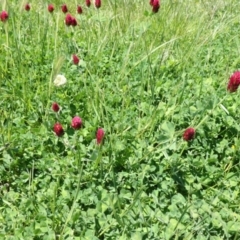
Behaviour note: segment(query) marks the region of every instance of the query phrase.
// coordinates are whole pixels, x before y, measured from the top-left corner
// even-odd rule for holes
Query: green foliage
[[[238,184],[240,180],[239,155],[240,151],[238,93],[230,93],[226,91],[227,82],[230,74],[239,68],[239,42],[237,34],[239,27],[239,1],[206,3],[202,1],[162,1],[160,11],[153,15],[148,1],[102,1],[101,9],[88,8],[83,4],[83,15],[77,15],[75,1],[68,2],[69,12],[78,19],[78,27],[66,27],[64,21],[65,17],[60,7],[63,2],[56,0],[54,13],[47,12],[47,2],[32,2],[30,12],[24,11],[24,2],[15,1],[3,2],[2,7],[9,12],[9,21],[0,23],[0,77],[1,103],[0,137],[0,238],[5,239],[139,239],[151,240],[166,239],[238,239],[240,219]],[[190,126],[196,129],[194,141],[186,142],[182,140],[183,131]],[[71,118],[77,115],[83,119],[83,127],[76,132],[71,127]],[[59,138],[53,133],[53,124],[60,121],[65,131],[64,136]],[[98,127],[104,128],[105,134],[104,142],[100,145],[96,144],[95,134]],[[59,87],[54,86],[53,82],[57,74],[65,75],[68,83]],[[62,107],[58,113],[52,112],[51,103],[56,102]],[[72,64],[72,54],[77,54],[80,59],[79,65]]]

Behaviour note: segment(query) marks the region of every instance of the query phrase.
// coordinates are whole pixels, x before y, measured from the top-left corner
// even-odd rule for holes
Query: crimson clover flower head
[[[52,104],[52,109],[54,112],[58,112],[60,109],[59,105],[55,102]]]
[[[71,14],[67,14],[65,18],[65,23],[68,27],[69,26],[72,24],[72,18]]]
[[[7,12],[6,11],[2,11],[0,15],[0,18],[2,22],[3,22],[7,21],[8,17],[9,17]]]
[[[230,76],[228,84],[227,89],[229,92],[236,92],[240,84],[240,71],[237,71],[235,72]]]
[[[58,137],[60,137],[64,135],[64,131],[62,125],[61,124],[57,122],[57,123],[54,124],[53,130]]]
[[[194,139],[195,135],[195,129],[191,127],[190,127],[186,129],[183,134],[183,138],[185,141],[189,141],[193,139]]]
[[[25,6],[25,10],[28,11],[30,11],[30,4],[28,2]]]
[[[77,26],[77,22],[76,17],[75,19],[72,15],[71,17],[71,14],[67,14],[65,18],[65,24],[68,26]]]
[[[80,129],[82,126],[82,120],[79,116],[75,116],[72,120],[71,124],[72,128],[74,128],[76,130]]]
[[[96,134],[96,141],[99,146],[103,141],[105,133],[103,128],[98,128]]]
[[[80,60],[76,54],[73,54],[72,56],[73,64],[78,65]]]
[[[77,8],[77,12],[78,14],[82,14],[83,11],[81,6],[78,5]]]
[[[48,6],[48,10],[51,14],[54,10],[54,8],[53,4],[49,4]]]
[[[100,8],[101,6],[101,0],[95,0],[95,6],[96,8]]]
[[[86,6],[89,7],[90,7],[91,3],[91,1],[90,0],[86,0]]]
[[[67,5],[65,4],[64,3],[61,7],[63,13],[67,13],[68,11]]]
[[[159,0],[153,0],[152,3],[152,12],[157,13],[160,7],[160,3]]]
[[[71,25],[73,26],[77,26],[77,22],[76,18],[72,17]]]

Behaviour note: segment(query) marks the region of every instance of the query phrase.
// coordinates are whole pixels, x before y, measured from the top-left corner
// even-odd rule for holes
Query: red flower
[[[72,20],[71,25],[73,26],[77,26],[77,22],[76,18],[72,17]]]
[[[73,17],[69,14],[67,14],[65,18],[65,24],[68,26],[73,25],[71,26],[76,26],[77,25],[77,21],[76,18]]]
[[[86,6],[89,7],[90,7],[91,3],[91,1],[90,0],[86,0]]]
[[[75,116],[72,120],[71,127],[72,125],[72,129],[73,128],[76,130],[80,129],[82,126],[82,120],[79,116]]]
[[[59,105],[55,102],[52,104],[52,109],[54,112],[58,112],[60,109]]]
[[[51,14],[54,10],[54,8],[53,4],[49,4],[48,6],[48,10]]]
[[[96,136],[96,140],[98,145],[102,143],[105,133],[103,129],[101,128],[100,127],[97,131]]]
[[[160,7],[160,3],[159,0],[153,0],[152,3],[152,11],[155,13],[157,13]]]
[[[73,64],[78,65],[78,64],[80,60],[76,54],[75,54],[73,55],[72,56]]]
[[[69,26],[72,24],[72,19],[73,19],[71,15],[69,14],[67,14],[65,18],[65,23],[68,27]]]
[[[187,128],[184,132],[183,134],[183,138],[185,141],[189,141],[193,139],[195,135],[195,129],[190,127],[191,128]]]
[[[53,130],[58,137],[60,137],[64,135],[64,131],[62,125],[59,123],[55,123],[53,129]]]
[[[65,4],[64,3],[61,7],[63,13],[67,13],[68,11],[67,5]]]
[[[8,18],[8,13],[6,11],[2,11],[0,15],[0,18],[2,22],[5,22]]]
[[[30,5],[27,3],[25,6],[25,10],[28,11],[30,10]]]
[[[238,88],[240,84],[240,71],[237,71],[233,73],[229,79],[229,80],[228,84],[227,89],[229,92],[233,92],[237,91]]]
[[[96,8],[100,8],[101,6],[101,0],[95,0],[95,6]]]
[[[78,14],[82,14],[83,11],[81,6],[77,6],[77,12]]]

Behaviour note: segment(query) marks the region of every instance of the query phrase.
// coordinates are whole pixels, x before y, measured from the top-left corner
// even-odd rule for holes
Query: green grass
[[[55,9],[51,15],[47,10],[47,1],[32,1],[29,13],[23,10],[25,2],[11,1],[1,1],[2,9],[9,12],[8,22],[0,22],[0,92],[0,239],[110,239],[143,239],[148,240],[171,239],[239,239],[240,212],[239,208],[240,196],[239,190],[240,174],[239,158],[240,148],[238,92],[230,93],[226,91],[229,76],[240,68],[239,15],[240,1],[186,1],[162,0],[160,11],[153,15],[148,1],[135,0],[131,1],[103,0],[101,9],[96,10],[93,3],[88,9],[84,2],[68,1],[67,5],[72,15],[77,18],[78,27],[65,27],[64,17],[60,7],[63,1],[53,1]],[[187,127],[196,128],[196,138],[190,142],[183,141],[182,134]],[[82,129],[75,131],[70,126],[72,117],[79,115],[83,121]],[[105,136],[103,145],[97,145],[95,136],[98,126],[104,128]],[[60,121],[65,131],[64,136],[59,138],[53,133],[53,125]],[[52,83],[57,74],[63,74],[68,82],[63,86],[57,87]],[[54,113],[50,107],[54,101],[62,107],[59,114]],[[78,66],[72,63],[72,54],[77,54],[81,60]],[[76,15],[76,4],[83,5],[83,15]]]

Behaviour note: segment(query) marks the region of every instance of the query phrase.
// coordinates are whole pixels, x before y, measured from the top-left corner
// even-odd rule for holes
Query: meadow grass
[[[227,92],[227,84],[230,74],[239,69],[240,61],[239,57],[240,47],[238,34],[240,17],[238,11],[240,4],[239,0],[193,1],[162,0],[159,12],[153,15],[148,0],[103,0],[101,8],[96,9],[93,4],[88,9],[83,1],[68,1],[67,5],[70,13],[77,19],[78,26],[65,26],[65,15],[61,10],[62,1],[52,1],[55,8],[52,14],[47,11],[47,1],[32,1],[28,12],[24,10],[25,1],[0,1],[2,8],[10,14],[8,20],[0,23],[0,88],[1,92],[0,107],[0,238],[5,239],[122,239],[157,239],[239,239],[240,214],[239,205],[240,200],[239,193],[239,119],[238,92],[233,93]],[[188,142],[182,139],[183,131],[189,127],[196,129],[195,139]],[[70,126],[73,116],[80,116],[84,124],[80,130],[75,130]],[[68,79],[65,85],[58,87],[54,86],[54,80],[59,73]],[[64,135],[58,138],[52,129],[56,122],[60,122],[64,130]],[[102,144],[96,144],[96,130],[103,127],[105,134]],[[78,65],[73,64],[72,59],[74,53],[81,59]],[[54,101],[61,107],[57,114],[51,107]],[[83,9],[83,14],[76,14],[76,7],[79,3]]]

